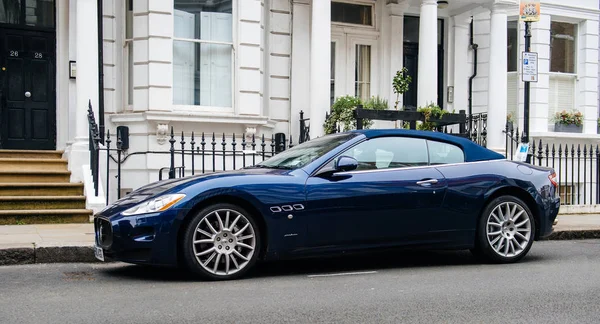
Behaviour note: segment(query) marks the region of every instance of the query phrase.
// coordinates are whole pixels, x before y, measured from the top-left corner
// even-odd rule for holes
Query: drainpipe
[[[103,61],[103,0],[98,0],[97,3],[98,25],[98,70],[99,82],[98,86],[99,92],[98,112],[100,138],[101,143],[104,144],[105,119],[104,114],[104,84]]]
[[[473,105],[473,79],[477,76],[478,52],[477,50],[479,45],[474,43],[474,37],[473,33],[474,25],[473,17],[470,24],[470,46],[473,51],[473,73],[469,80],[469,105],[468,109],[469,113],[469,133],[472,129],[472,123],[473,119],[472,117],[473,113],[472,109]]]

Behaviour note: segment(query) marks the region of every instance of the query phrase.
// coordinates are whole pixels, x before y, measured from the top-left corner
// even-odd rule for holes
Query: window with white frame
[[[552,21],[550,33],[550,73],[549,96],[549,123],[554,124],[553,117],[555,113],[564,110],[570,111],[576,108],[575,98],[576,66],[577,42],[576,44],[577,26],[578,25],[564,22]]]
[[[331,6],[331,21],[334,23],[348,24],[353,25],[370,26],[374,26],[374,5],[370,4],[358,4],[332,1]]]
[[[173,104],[178,105],[188,105],[218,107],[232,107],[233,77],[233,21],[232,14],[233,0],[174,0],[173,74]]]

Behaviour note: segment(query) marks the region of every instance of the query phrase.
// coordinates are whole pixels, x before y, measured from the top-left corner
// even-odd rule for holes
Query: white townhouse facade
[[[87,106],[90,101],[98,121],[103,118],[107,129],[113,130],[118,126],[129,126],[131,150],[168,150],[167,135],[172,126],[176,132],[258,134],[286,133],[298,142],[300,110],[310,119],[311,138],[323,135],[325,115],[335,98],[346,95],[385,98],[393,108],[392,77],[405,66],[414,80],[408,93],[401,97],[401,105],[420,107],[432,102],[449,111],[469,110],[488,113],[487,147],[503,152],[506,140],[502,132],[510,112],[522,126],[524,84],[521,80],[521,53],[524,49],[524,24],[518,21],[519,3],[515,0],[91,0],[14,0],[0,2],[0,34],[2,46],[0,148],[65,150],[74,182],[89,182],[89,163]],[[531,84],[530,130],[532,136],[597,142],[599,98],[599,0],[542,0],[540,21],[532,23],[532,51],[539,54],[539,81]],[[124,186],[133,189],[157,179],[157,170],[168,165],[166,157],[141,156],[133,158],[122,178]],[[583,134],[553,133],[553,113],[563,110],[577,110],[584,114]]]

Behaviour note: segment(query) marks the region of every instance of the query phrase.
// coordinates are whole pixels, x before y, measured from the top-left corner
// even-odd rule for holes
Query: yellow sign
[[[540,20],[540,0],[520,0],[520,11],[519,16],[521,21],[530,22],[536,22]]]

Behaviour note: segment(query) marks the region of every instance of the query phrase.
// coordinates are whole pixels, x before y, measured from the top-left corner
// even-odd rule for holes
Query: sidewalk
[[[0,265],[42,263],[75,262],[96,262],[93,251],[94,233],[93,224],[62,224],[40,225],[22,225],[0,226]],[[590,215],[561,215],[558,219],[558,223],[554,228],[554,232],[548,240],[562,240],[600,238],[600,213]]]

